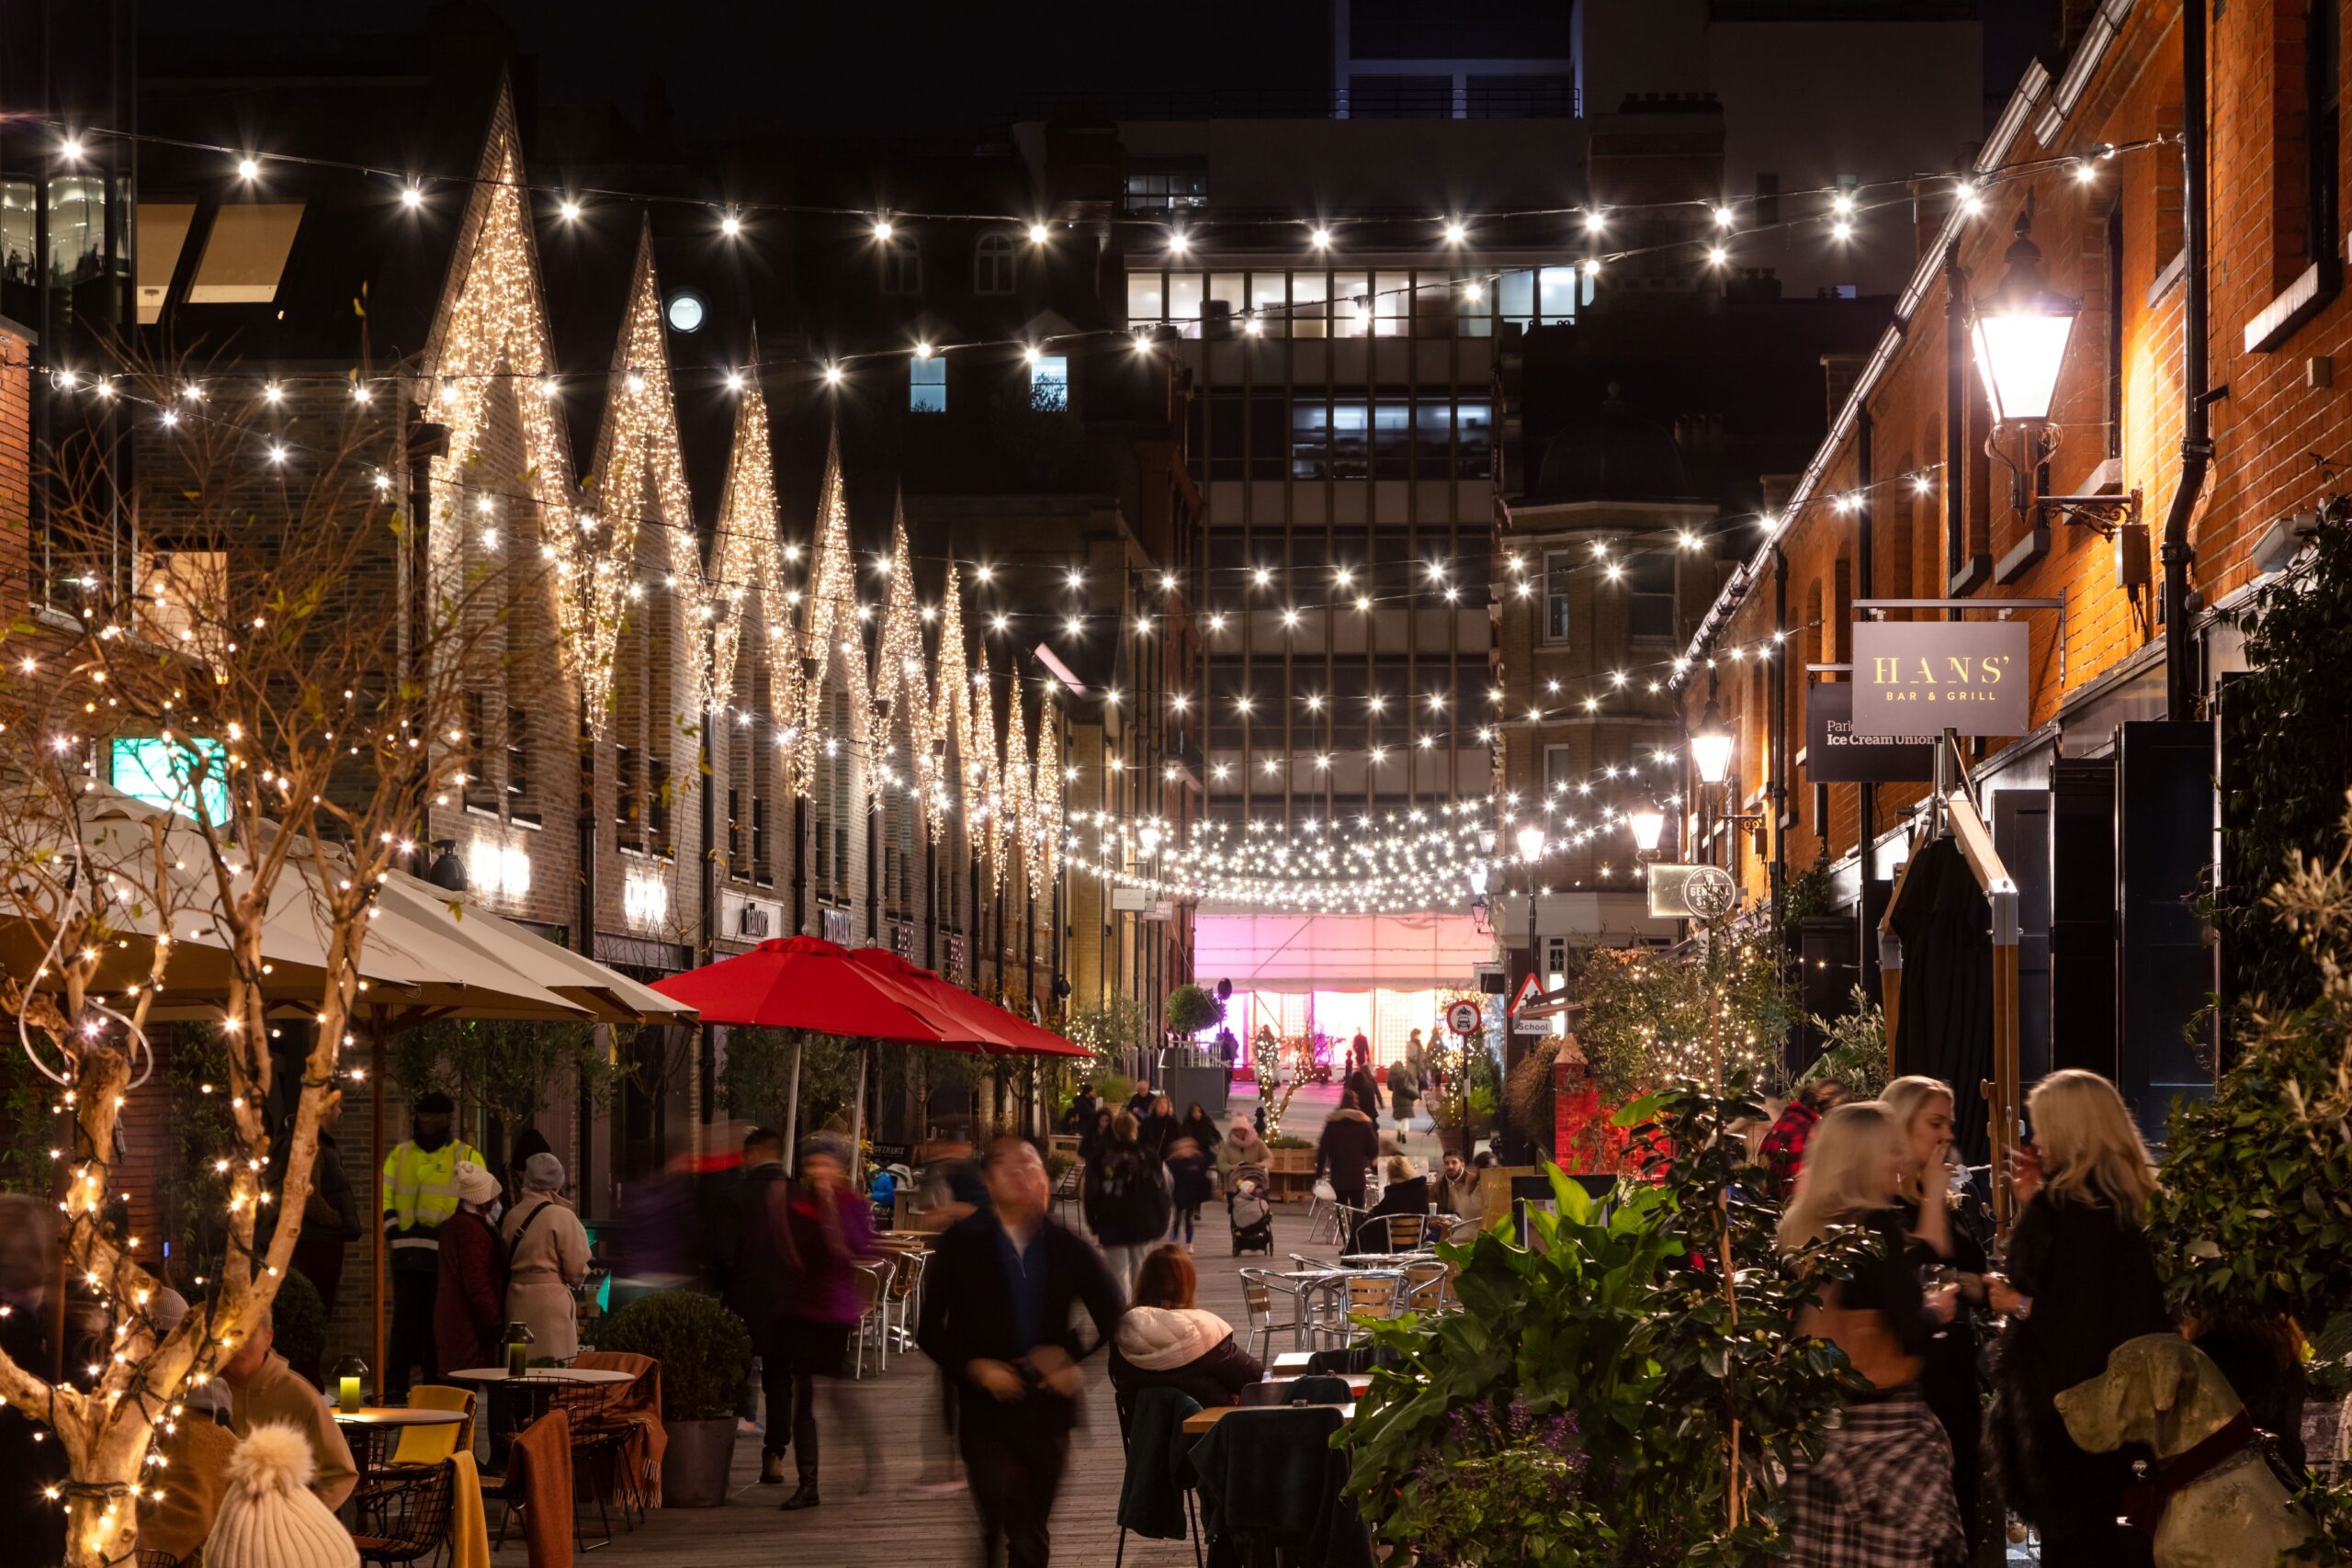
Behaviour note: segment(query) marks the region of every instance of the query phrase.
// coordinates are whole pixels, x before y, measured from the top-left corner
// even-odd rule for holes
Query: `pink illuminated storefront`
[[[1226,1025],[1242,1041],[1243,1064],[1261,1025],[1284,1038],[1320,1033],[1344,1045],[1360,1030],[1371,1042],[1375,1064],[1390,1065],[1403,1058],[1411,1031],[1419,1029],[1426,1041],[1442,1028],[1442,1011],[1450,994],[1475,987],[1477,968],[1492,957],[1492,938],[1468,913],[1272,914],[1204,905],[1195,918],[1194,975],[1205,987],[1228,979],[1233,988]]]

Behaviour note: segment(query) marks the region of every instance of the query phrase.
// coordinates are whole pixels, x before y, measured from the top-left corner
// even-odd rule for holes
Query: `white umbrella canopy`
[[[100,890],[114,904],[121,930],[99,963],[97,988],[118,991],[147,980],[160,917],[169,915],[172,951],[151,1016],[160,1021],[213,1017],[226,999],[230,973],[227,945],[209,915],[218,898],[205,839],[191,821],[93,780],[76,803],[80,840],[77,848],[60,826],[52,843],[6,846],[21,869],[36,857],[82,859],[77,887]],[[616,991],[643,989],[596,964],[591,981],[562,950],[503,921],[502,933],[473,934],[435,900],[437,889],[395,872],[381,891],[357,960],[366,1011],[413,1021],[434,1016],[598,1021],[611,1009],[568,998],[540,982],[548,976],[576,987],[602,982]],[[313,1008],[326,981],[329,926],[318,877],[338,874],[331,850],[324,868],[307,853],[290,861],[274,891],[263,931],[264,996],[270,1007]],[[0,875],[0,960],[15,974],[30,975],[47,953],[53,931],[24,878]],[[171,907],[158,909],[158,886]],[[675,1006],[659,998],[665,1017]]]
[[[396,934],[423,926],[470,945],[492,962],[502,964],[602,1021],[613,1023],[687,1023],[698,1017],[695,1010],[497,915],[466,903],[462,897],[406,874],[394,872],[384,885],[379,901],[387,920],[397,919]]]

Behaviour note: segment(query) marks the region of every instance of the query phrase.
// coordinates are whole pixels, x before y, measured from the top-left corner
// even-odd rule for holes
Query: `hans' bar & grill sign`
[[[2028,628],[2024,623],[1892,622],[1860,621],[1852,625],[1853,732],[1859,736],[1915,736],[1950,729],[1965,736],[2017,736],[2030,728]]]

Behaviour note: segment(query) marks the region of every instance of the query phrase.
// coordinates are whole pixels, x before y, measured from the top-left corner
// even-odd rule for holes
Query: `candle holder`
[[[366,1404],[366,1385],[370,1371],[363,1359],[355,1355],[345,1357],[336,1363],[333,1372],[338,1412],[349,1414],[357,1412]]]

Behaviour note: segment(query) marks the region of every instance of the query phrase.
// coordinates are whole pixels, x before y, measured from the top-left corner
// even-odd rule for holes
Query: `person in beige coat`
[[[505,1304],[507,1320],[525,1324],[533,1336],[529,1358],[567,1362],[578,1353],[577,1317],[571,1290],[585,1280],[590,1247],[579,1216],[560,1196],[566,1177],[560,1160],[552,1153],[540,1153],[526,1160],[523,1174],[524,1196],[507,1214],[501,1232],[507,1248],[508,1280]]]

